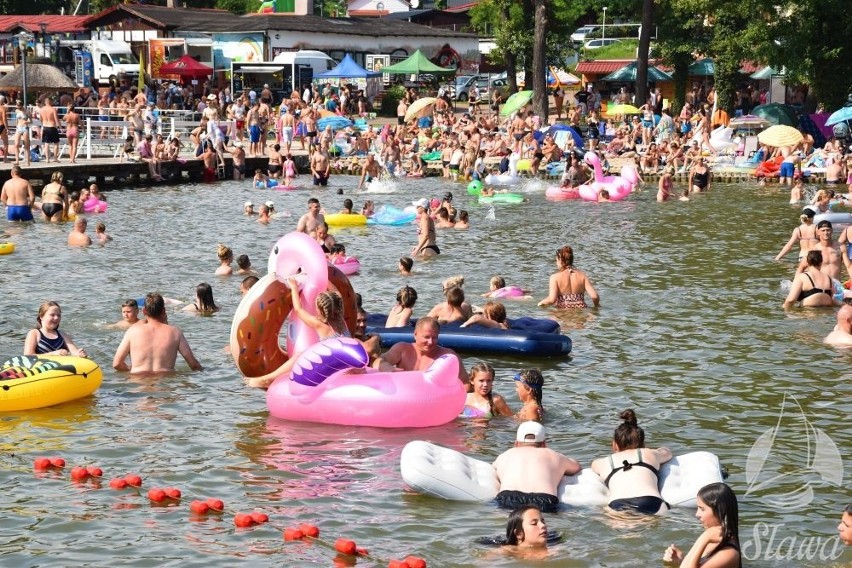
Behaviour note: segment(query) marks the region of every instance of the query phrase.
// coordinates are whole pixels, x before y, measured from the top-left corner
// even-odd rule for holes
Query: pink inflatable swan
[[[622,166],[621,176],[603,176],[599,157],[594,152],[587,152],[584,157],[585,162],[594,168],[595,179],[592,183],[580,186],[578,191],[582,200],[598,202],[601,190],[607,190],[610,196],[610,201],[620,201],[627,197],[633,190],[634,186],[638,184],[639,178],[636,169],[631,165]]]

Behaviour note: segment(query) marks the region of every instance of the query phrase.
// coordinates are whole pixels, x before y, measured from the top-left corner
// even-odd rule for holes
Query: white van
[[[139,71],[139,61],[132,52],[129,44],[123,41],[115,40],[60,40],[60,47],[58,55],[58,66],[71,76],[82,77],[83,70],[75,68],[85,65],[87,74],[92,78],[96,79],[100,85],[119,85],[119,81],[123,78],[133,83],[138,79]],[[74,57],[74,53],[85,52],[90,58],[90,63]]]
[[[294,52],[286,52],[280,53],[273,59],[273,63],[285,64],[290,66],[292,85],[300,89],[304,88],[304,84],[312,81],[313,77],[319,74],[332,69],[337,65],[336,61],[326,54],[320,51],[310,50],[302,50]]]

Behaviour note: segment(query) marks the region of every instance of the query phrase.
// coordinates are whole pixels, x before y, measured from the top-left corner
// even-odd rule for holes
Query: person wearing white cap
[[[252,202],[251,201],[247,201],[244,205],[244,214],[250,216],[255,215],[256,213],[253,208],[254,206]]]
[[[578,474],[582,468],[577,461],[546,447],[546,430],[540,423],[533,421],[526,421],[519,426],[514,447],[502,453],[493,463],[500,485],[500,491],[497,495],[496,500],[499,506],[512,509],[526,505],[534,505],[544,512],[552,512],[557,510],[560,502],[557,496],[559,484],[564,476]]]
[[[434,222],[429,214],[429,199],[422,198],[411,203],[417,208],[417,212],[419,216],[417,232],[418,234],[418,243],[412,250],[411,255],[421,259],[433,257],[441,253],[436,243],[436,234]]]

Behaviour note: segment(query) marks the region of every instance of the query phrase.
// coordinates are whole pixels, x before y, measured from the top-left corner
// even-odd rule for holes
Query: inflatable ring
[[[15,244],[11,242],[2,242],[0,245],[0,255],[7,255],[13,253],[15,250]]]
[[[367,217],[361,214],[355,213],[352,214],[339,213],[333,214],[325,215],[325,222],[330,226],[362,226],[367,224]]]
[[[102,383],[102,371],[96,362],[80,357],[39,355],[14,357],[0,365],[0,411],[21,411],[52,406],[87,396],[95,392]]]
[[[108,205],[106,201],[99,200],[95,197],[91,197],[85,201],[83,205],[84,212],[89,213],[102,213],[106,211],[108,207]]]

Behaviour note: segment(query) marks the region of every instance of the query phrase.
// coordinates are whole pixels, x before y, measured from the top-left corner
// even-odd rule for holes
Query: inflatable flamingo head
[[[584,159],[587,164],[595,168],[600,168],[600,160],[597,154],[593,152],[585,152]]]
[[[302,275],[300,282],[303,293],[306,298],[312,297],[328,288],[328,266],[326,257],[318,243],[308,235],[303,233],[294,231],[280,238],[273,247],[268,262],[268,274],[274,274],[279,281],[286,283],[289,278],[298,275]]]

